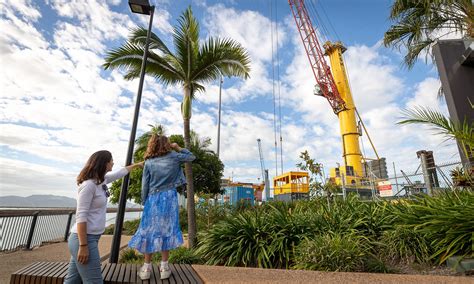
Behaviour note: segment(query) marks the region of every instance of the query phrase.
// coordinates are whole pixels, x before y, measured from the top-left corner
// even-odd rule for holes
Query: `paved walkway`
[[[233,284],[242,283],[282,283],[302,283],[306,284],[311,283],[339,284],[346,283],[373,283],[394,284],[405,283],[428,284],[439,284],[443,283],[464,284],[474,283],[474,277],[441,276],[421,275],[385,274],[373,273],[359,273],[337,272],[324,272],[314,271],[292,270],[266,269],[214,266],[194,265],[192,266],[205,283]]]
[[[215,284],[226,283],[232,284],[237,283],[302,283],[306,284],[313,283],[321,283],[336,284],[345,283],[377,283],[390,284],[401,283],[432,284],[442,283],[465,284],[474,283],[474,277],[435,276],[427,275],[378,274],[372,273],[357,273],[325,272],[294,270],[262,269],[252,268],[228,267],[197,265],[192,266],[205,283]],[[0,284],[9,283],[11,273],[33,262],[40,261],[69,261],[69,254],[65,241],[60,243],[48,244],[30,251],[18,251],[10,253],[4,253],[0,254]],[[107,235],[103,235],[99,242],[100,255],[106,258],[109,253],[113,236]],[[125,247],[131,236],[122,236],[121,246]]]

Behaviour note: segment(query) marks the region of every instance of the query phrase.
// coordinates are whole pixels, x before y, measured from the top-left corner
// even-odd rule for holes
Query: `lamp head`
[[[148,0],[130,0],[128,1],[131,11],[134,13],[149,15],[151,14],[152,7],[149,2]]]

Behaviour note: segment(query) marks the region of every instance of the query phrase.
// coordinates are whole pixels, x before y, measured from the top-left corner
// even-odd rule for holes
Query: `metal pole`
[[[220,149],[220,135],[221,117],[221,93],[223,81],[222,75],[221,74],[219,89],[219,97],[218,114],[218,126],[217,143],[217,157],[219,157]]]
[[[31,224],[29,233],[26,245],[26,249],[29,250],[31,246],[32,241],[35,229],[39,212],[35,212],[33,216],[32,222]]]
[[[64,241],[67,241],[68,240],[68,236],[70,231],[71,222],[72,220],[72,216],[74,213],[72,212],[70,213],[69,214],[68,219],[65,232]]]
[[[396,184],[396,188],[397,192],[399,191],[398,186],[398,181],[396,173],[395,163],[393,162],[394,177],[395,177]]]
[[[126,166],[130,165],[132,161],[135,138],[140,106],[143,87],[148,50],[152,26],[154,12],[155,6],[151,6],[149,26],[148,28],[141,68],[139,85],[133,120],[126,161]],[[129,185],[129,173],[123,178],[120,196],[118,210],[116,218],[114,233],[109,261],[111,263],[117,263],[118,261],[122,230],[128,189]]]

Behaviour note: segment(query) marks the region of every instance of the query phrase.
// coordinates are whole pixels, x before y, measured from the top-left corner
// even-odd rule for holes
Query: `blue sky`
[[[116,166],[124,165],[138,80],[125,81],[120,71],[104,71],[101,67],[106,50],[123,44],[131,27],[147,25],[148,17],[131,14],[126,1],[114,0],[74,0],[20,1],[8,0],[0,4],[0,56],[3,67],[0,71],[0,131],[0,181],[1,195],[55,194],[75,197],[75,178],[90,154],[103,148],[112,151]],[[284,170],[294,170],[300,151],[307,150],[328,169],[341,161],[341,145],[337,118],[332,112],[326,100],[312,95],[314,80],[286,0],[273,1],[267,0],[199,1],[155,1],[157,8],[153,29],[170,47],[172,27],[181,13],[190,5],[201,26],[201,37],[229,37],[240,42],[249,52],[252,62],[251,79],[224,79],[221,136],[221,157],[225,165],[225,176],[244,182],[256,182],[260,175],[260,166],[256,139],[261,137],[265,160],[271,176],[275,175],[273,116],[271,30],[273,25],[274,51],[278,51],[280,80],[281,111]],[[445,103],[436,97],[440,84],[436,69],[432,63],[420,60],[411,71],[401,66],[404,51],[385,48],[381,42],[383,34],[390,25],[388,18],[391,1],[371,0],[335,1],[311,0],[328,30],[327,36],[321,29],[321,39],[340,40],[348,47],[345,58],[354,99],[380,155],[387,158],[388,163],[410,172],[418,167],[416,150],[433,150],[437,161],[459,160],[455,146],[422,127],[396,125],[402,109],[419,105],[427,106],[446,113]],[[138,133],[149,130],[148,124],[164,124],[168,134],[182,134],[182,121],[179,109],[181,97],[180,86],[163,87],[152,78],[146,77]],[[206,85],[206,92],[198,95],[194,106],[191,126],[198,134],[212,138],[212,149],[216,149],[218,86],[217,82]],[[372,157],[367,138],[363,137],[365,151]],[[277,17],[270,17],[270,2],[277,13]],[[276,27],[278,27],[278,49],[276,43]]]

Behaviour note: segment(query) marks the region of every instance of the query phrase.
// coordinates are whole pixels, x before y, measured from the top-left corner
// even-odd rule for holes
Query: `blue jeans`
[[[76,233],[72,233],[69,237],[68,241],[68,245],[71,256],[67,275],[65,279],[65,284],[82,284],[80,283],[89,284],[102,284],[103,282],[101,270],[100,254],[98,248],[98,242],[101,236],[102,235],[95,235],[87,234],[87,240],[89,252],[88,262],[84,264],[77,262],[77,257],[79,246],[79,242],[78,237]]]

